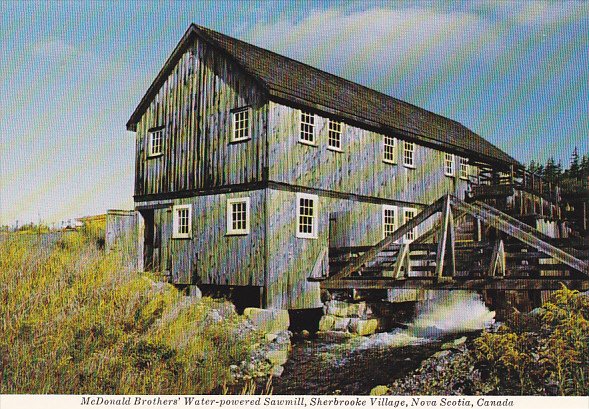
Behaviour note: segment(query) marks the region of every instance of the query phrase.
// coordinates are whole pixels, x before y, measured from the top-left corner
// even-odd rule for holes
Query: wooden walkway
[[[570,288],[582,290],[589,290],[589,246],[564,240],[550,238],[528,225],[483,203],[468,203],[449,195],[439,199],[375,246],[330,249],[330,276],[319,280],[323,289],[384,289],[393,288],[416,289],[484,289],[507,290],[557,290],[563,284]],[[474,241],[457,241],[457,227],[466,216],[475,221]],[[406,234],[427,222],[431,218],[435,219],[430,228],[424,231],[411,243],[402,243]],[[481,233],[483,228],[493,232],[484,239]]]

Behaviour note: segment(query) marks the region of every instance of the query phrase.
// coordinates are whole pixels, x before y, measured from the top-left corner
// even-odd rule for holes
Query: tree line
[[[541,176],[551,182],[559,183],[564,186],[571,185],[577,185],[589,178],[589,153],[584,154],[581,158],[577,147],[575,147],[571,156],[568,168],[564,168],[560,161],[557,163],[553,157],[550,157],[545,164],[532,160],[526,168],[531,172]]]

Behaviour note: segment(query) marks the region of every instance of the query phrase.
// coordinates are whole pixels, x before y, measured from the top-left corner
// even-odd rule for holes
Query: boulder
[[[344,301],[332,300],[326,303],[326,314],[335,316],[340,317],[348,317],[348,308],[349,304]]]
[[[371,335],[375,333],[378,327],[378,319],[352,319],[350,322],[350,328],[349,326],[350,331],[362,336]]]
[[[194,285],[189,285],[188,291],[188,295],[191,297],[195,298],[196,300],[200,300],[202,297],[202,293],[198,286]]]
[[[441,350],[443,351],[439,351],[432,355],[432,357],[436,359],[440,359],[445,357],[451,354],[452,353],[448,350]]]
[[[323,315],[320,320],[319,322],[319,326],[318,327],[319,331],[329,331],[334,329],[335,323],[335,317],[330,315]]]
[[[243,315],[257,328],[265,333],[277,333],[281,331],[287,331],[290,325],[288,310],[251,308],[245,308]]]
[[[287,362],[288,358],[288,351],[286,350],[271,350],[266,353],[266,357],[269,362],[274,366],[281,366],[285,364]]]
[[[334,317],[334,327],[333,329],[337,331],[347,331],[349,325],[350,319],[348,318]]]
[[[467,337],[463,336],[463,337],[453,340],[453,341],[442,344],[441,349],[444,350],[452,349],[456,349],[464,345],[467,339]]]
[[[333,315],[340,317],[364,317],[370,312],[365,302],[353,303],[349,303],[345,301],[332,300],[326,303],[326,308],[325,310],[326,314]]]
[[[370,393],[368,393],[372,396],[380,396],[387,395],[389,391],[389,389],[387,386],[383,385],[378,385],[371,389]]]
[[[271,368],[270,375],[274,377],[280,377],[284,371],[284,367],[279,365],[276,365]]]

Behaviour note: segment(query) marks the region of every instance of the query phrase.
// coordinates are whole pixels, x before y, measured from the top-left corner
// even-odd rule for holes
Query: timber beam
[[[400,280],[390,277],[350,277],[337,280],[326,280],[321,282],[320,287],[324,289],[361,289],[365,290],[372,289],[418,289],[441,290],[559,290],[562,284],[571,289],[576,289],[582,291],[589,290],[589,281],[584,279],[566,279],[549,277],[543,278],[530,278],[506,277],[500,280],[480,278],[476,279],[456,277],[451,282],[439,282],[436,277],[410,277]]]

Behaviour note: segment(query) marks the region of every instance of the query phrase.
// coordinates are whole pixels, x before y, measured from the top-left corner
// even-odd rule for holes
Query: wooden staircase
[[[551,289],[559,288],[561,282],[573,288],[589,289],[589,249],[584,244],[553,239],[544,235],[532,227],[484,203],[466,203],[452,196],[445,196],[426,208],[418,215],[375,246],[329,249],[329,277],[321,282],[321,288],[354,288],[358,289],[407,288],[440,288]],[[431,217],[436,217],[442,213],[431,229],[422,233],[411,243],[398,243],[408,231],[417,227]],[[490,233],[480,238],[482,226]]]

